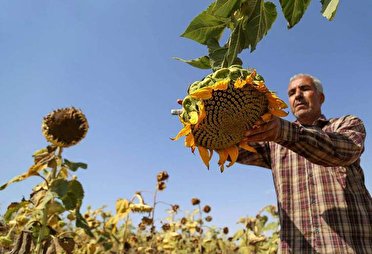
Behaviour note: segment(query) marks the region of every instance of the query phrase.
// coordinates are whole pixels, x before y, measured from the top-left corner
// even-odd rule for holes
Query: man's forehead
[[[288,86],[288,90],[296,88],[296,87],[311,86],[313,87],[314,85],[313,80],[309,77],[305,76],[301,76],[301,77],[295,79],[290,82]]]

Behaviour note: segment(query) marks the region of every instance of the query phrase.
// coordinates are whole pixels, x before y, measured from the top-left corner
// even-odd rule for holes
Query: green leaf
[[[89,236],[94,237],[94,236],[87,222],[83,217],[78,209],[77,208],[75,213],[76,219],[76,226],[84,229],[84,230]]]
[[[62,201],[64,206],[65,206],[66,210],[72,210],[80,207],[84,196],[84,191],[82,186],[80,182],[76,180],[72,180],[68,182],[67,188],[67,192],[63,196],[59,196]]]
[[[77,200],[81,202],[83,200],[84,196],[84,191],[81,183],[77,180],[71,180],[68,187],[69,189],[69,193],[73,193],[76,196]]]
[[[64,163],[70,170],[75,172],[76,171],[80,168],[85,169],[87,169],[87,164],[85,163],[77,162],[73,162],[66,159],[64,159]]]
[[[263,0],[259,0],[255,6],[251,16],[247,19],[242,20],[245,37],[245,44],[244,48],[251,47],[251,52],[255,50],[257,44],[267,33],[269,31],[277,16],[276,6],[271,2],[264,2]]]
[[[11,219],[12,215],[16,212],[18,212],[19,209],[23,207],[25,207],[30,203],[27,201],[23,201],[21,202],[12,202],[8,207],[6,212],[3,217],[5,221],[6,222],[8,223]]]
[[[306,10],[311,0],[280,0],[282,11],[288,23],[286,27],[291,28],[294,26],[300,21]]]
[[[68,190],[68,181],[63,179],[56,179],[51,183],[50,188],[51,191],[57,194],[57,196],[61,198],[67,194]]]
[[[181,36],[187,38],[191,39],[202,44],[206,44],[210,38],[214,38],[218,40],[221,36],[223,32],[229,21],[229,19],[212,15],[206,12],[208,11],[204,11],[193,19],[185,31]]]
[[[73,193],[69,192],[66,195],[61,198],[61,199],[66,210],[72,210],[76,208],[78,204],[78,201],[76,197]]]
[[[227,62],[227,66],[231,66],[234,62],[238,54],[243,50],[245,43],[245,39],[244,32],[242,26],[242,22],[239,22],[237,26],[234,29],[231,34],[229,41],[228,49],[225,56],[225,61]]]
[[[322,7],[322,11],[321,11],[323,16],[327,18],[327,19],[331,21],[335,16],[338,7],[339,1],[340,0],[321,0]]]
[[[210,60],[208,56],[204,56],[202,57],[190,60],[187,60],[176,57],[173,58],[177,60],[178,60],[191,65],[191,66],[202,69],[210,69],[211,67]]]
[[[262,229],[264,232],[273,230],[277,230],[279,226],[279,223],[277,222],[271,222],[269,223]]]
[[[216,16],[227,18],[231,16],[231,15],[235,10],[239,8],[240,0],[217,0],[209,6],[207,10],[208,12]]]

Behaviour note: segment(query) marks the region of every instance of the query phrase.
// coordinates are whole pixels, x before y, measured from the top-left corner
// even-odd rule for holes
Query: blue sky
[[[195,196],[212,206],[213,225],[234,227],[240,217],[254,214],[266,204],[275,204],[276,200],[270,171],[255,167],[236,164],[221,174],[218,169],[216,157],[212,160],[211,169],[207,171],[200,158],[183,147],[183,141],[173,142],[169,138],[175,136],[182,126],[176,117],[170,115],[170,109],[178,107],[175,99],[184,97],[189,84],[209,73],[174,60],[175,56],[188,59],[199,57],[206,53],[206,49],[193,41],[179,37],[190,21],[211,3],[205,0],[118,1],[12,1],[0,2],[0,113],[1,117],[0,132],[0,183],[5,182],[14,176],[23,172],[32,164],[32,152],[48,145],[40,131],[42,117],[54,109],[71,106],[82,109],[88,119],[90,128],[86,138],[78,145],[65,150],[64,156],[73,161],[88,162],[89,168],[76,173],[85,188],[84,207],[91,204],[95,209],[105,204],[112,210],[117,198],[129,198],[137,191],[144,191],[145,201],[150,202],[158,171],[167,170],[170,175],[167,189],[158,196],[164,202],[180,204],[182,210],[193,210],[189,200]],[[281,12],[268,35],[258,45],[256,50],[251,54],[247,51],[240,55],[246,67],[254,67],[265,79],[268,87],[286,101],[286,90],[289,78],[298,72],[311,73],[323,81],[326,97],[323,112],[327,117],[335,117],[353,113],[363,119],[368,133],[362,161],[368,189],[372,192],[372,141],[370,137],[372,132],[372,88],[370,77],[372,66],[372,22],[370,18],[372,1],[362,0],[357,4],[351,1],[341,1],[335,21],[329,22],[321,16],[319,1],[313,1],[300,23],[289,31]],[[12,185],[0,193],[0,211],[4,212],[9,203],[28,196],[33,186],[40,181],[37,177]],[[159,215],[168,207],[159,205]]]

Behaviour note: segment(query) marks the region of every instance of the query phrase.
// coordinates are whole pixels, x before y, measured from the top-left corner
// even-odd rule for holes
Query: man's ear
[[[325,100],[325,97],[323,93],[320,93],[320,100],[321,104],[323,104]]]

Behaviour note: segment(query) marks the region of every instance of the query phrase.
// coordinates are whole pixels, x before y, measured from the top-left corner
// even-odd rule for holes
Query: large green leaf
[[[329,20],[333,20],[333,17],[334,19],[338,7],[339,1],[340,0],[321,0],[322,8],[322,15],[328,19]]]
[[[276,6],[271,2],[264,2],[264,0],[256,1],[256,6],[250,6],[254,8],[251,15],[248,19],[242,19],[243,24],[242,26],[244,30],[245,38],[245,43],[244,48],[251,47],[251,52],[255,50],[257,44],[267,33],[269,31],[277,16]]]
[[[280,0],[282,11],[288,23],[287,28],[291,28],[295,25],[300,21],[308,6],[311,0]]]
[[[185,31],[181,36],[187,38],[191,39],[199,43],[206,45],[209,39],[214,38],[218,40],[221,36],[230,19],[225,18],[216,16],[210,14],[206,11],[203,12],[193,19]]]
[[[202,69],[210,69],[211,67],[210,60],[208,56],[204,56],[196,59],[188,60],[186,60],[181,58],[175,57],[173,58],[175,59],[191,65],[191,66]]]

